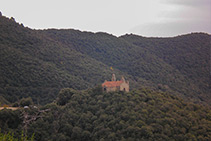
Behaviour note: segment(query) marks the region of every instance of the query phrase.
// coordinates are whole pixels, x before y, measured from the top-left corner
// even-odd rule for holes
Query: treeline
[[[148,50],[156,56],[160,58],[174,69],[180,71],[178,72],[182,74],[183,78],[178,78],[183,81],[184,81],[183,85],[188,89],[184,92],[185,88],[180,90],[191,97],[194,95],[198,98],[207,101],[209,104],[211,98],[209,94],[211,90],[209,84],[210,86],[209,70],[210,50],[211,46],[210,41],[210,35],[202,33],[194,33],[196,34],[191,34],[180,36],[173,38],[147,38],[135,35],[127,35],[121,36],[121,38],[139,47],[139,48],[143,48]],[[169,73],[167,77],[177,77]],[[176,85],[175,87],[181,87]]]
[[[78,52],[72,49],[68,48],[68,46],[53,40],[44,34],[24,27],[18,24],[14,21],[2,16],[0,19],[0,68],[0,95],[10,102],[14,102],[19,100],[24,97],[32,97],[35,103],[40,104],[46,104],[54,99],[61,88],[69,87],[80,90],[81,89],[86,89],[102,82],[107,78],[110,77],[111,72],[110,67],[104,64]],[[122,74],[117,69],[116,74]]]
[[[43,140],[41,141],[54,140],[60,141],[69,140],[107,140],[182,140],[180,141],[189,140],[211,140],[211,113],[210,108],[189,102],[185,102],[181,99],[172,95],[147,89],[134,90],[128,93],[120,92],[103,93],[101,87],[96,87],[96,88],[84,91],[80,91],[69,88],[63,89],[60,91],[55,101],[39,108],[43,110],[49,109],[46,112],[41,114],[42,116],[28,125],[27,134],[30,138],[35,132],[35,140]],[[23,129],[20,121],[24,120],[20,118],[21,111],[16,111],[2,110],[0,113],[0,126],[3,131],[9,131],[11,130],[17,133]],[[32,106],[27,111],[30,115],[34,115],[38,109]]]
[[[9,19],[0,15],[0,95],[6,100],[12,103],[19,100],[24,97],[31,97],[35,103],[43,105],[53,101],[60,89],[69,87],[74,89],[81,90],[93,87],[104,82],[104,80],[110,80],[111,74],[115,73],[120,79],[123,74],[130,83],[131,89],[142,87],[142,86],[169,92],[195,102],[200,103],[210,104],[209,69],[209,50],[211,46],[210,41],[210,35],[204,33],[184,35],[172,38],[147,38],[134,35],[126,35],[121,37],[117,37],[106,33],[99,33],[83,32],[71,29],[65,30],[50,29],[46,30],[33,30],[15,22],[14,18]],[[110,70],[112,66],[114,70]]]

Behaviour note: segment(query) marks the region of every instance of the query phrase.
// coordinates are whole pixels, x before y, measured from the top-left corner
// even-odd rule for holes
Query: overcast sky
[[[22,23],[26,26],[35,29],[60,28],[69,28],[78,29],[83,31],[102,32],[106,32],[118,36],[128,33],[131,33],[146,36],[160,37],[173,36],[195,32],[202,32],[211,33],[211,0],[0,0],[0,10],[4,16],[10,17],[14,17],[17,22]]]

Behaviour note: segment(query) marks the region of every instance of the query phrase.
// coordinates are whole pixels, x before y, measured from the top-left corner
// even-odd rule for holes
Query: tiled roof
[[[120,84],[124,82],[122,81],[107,81],[103,83],[102,86],[102,87],[106,86],[104,87],[116,87],[122,85]]]

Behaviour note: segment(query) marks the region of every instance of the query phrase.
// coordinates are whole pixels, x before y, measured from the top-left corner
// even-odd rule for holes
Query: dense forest
[[[135,35],[126,35],[118,37],[105,33],[99,33],[83,32],[71,29],[63,30],[52,29],[44,30],[33,30],[26,27],[22,24],[17,23],[14,18],[9,18],[0,15],[0,69],[0,95],[6,100],[10,102],[14,102],[24,97],[32,97],[33,101],[38,104],[45,104],[53,101],[61,88],[73,88],[79,90],[90,88],[102,83],[105,80],[109,80],[112,73],[114,73],[120,78],[123,74],[130,82],[132,88],[148,87],[152,89],[158,89],[162,91],[168,91],[173,94],[178,95],[189,101],[201,103],[210,104],[210,85],[209,71],[210,35],[203,33],[196,33],[169,38],[148,38]],[[113,71],[108,68],[114,67]]]
[[[70,140],[102,140],[178,140],[182,141],[187,140],[211,140],[211,111],[209,107],[202,106],[188,102],[183,101],[181,98],[165,93],[142,88],[138,90],[134,90],[128,93],[120,92],[103,93],[101,87],[98,87],[84,91],[80,91],[69,88],[62,89],[54,102],[41,107],[35,108],[28,102],[29,109],[20,109],[16,111],[6,110],[7,109],[0,111],[0,124],[3,131],[7,131],[15,132],[16,138],[20,138],[21,132],[24,126],[23,122],[24,118],[20,118],[23,113],[28,113],[29,117],[37,117],[34,115],[41,115],[36,120],[30,123],[25,131],[29,137],[34,136],[34,140],[40,140],[44,141],[51,140],[59,141]],[[37,114],[41,110],[45,112]]]
[[[109,34],[100,32],[96,33],[88,32],[84,32],[72,29],[56,29],[36,30],[26,27],[22,24],[17,23],[14,18],[8,18],[0,14],[0,126],[0,140],[54,140],[58,141],[71,140],[145,140],[211,140],[211,94],[210,64],[211,35],[204,33],[194,33],[168,38],[149,38],[131,34],[127,34],[119,37]],[[101,84],[106,80],[110,80],[114,72],[119,80],[123,75],[130,83],[130,92],[102,92]],[[5,109],[9,106],[17,107],[15,110]]]

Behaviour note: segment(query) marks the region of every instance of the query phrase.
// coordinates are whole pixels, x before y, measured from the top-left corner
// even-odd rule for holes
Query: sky
[[[148,37],[169,37],[196,32],[200,32],[211,33],[211,0],[0,0],[0,10],[3,15],[7,17],[14,17],[17,22],[21,23],[25,26],[34,29],[46,29],[50,28],[65,29],[77,29],[82,31],[101,32],[106,32],[118,36],[130,33]]]

